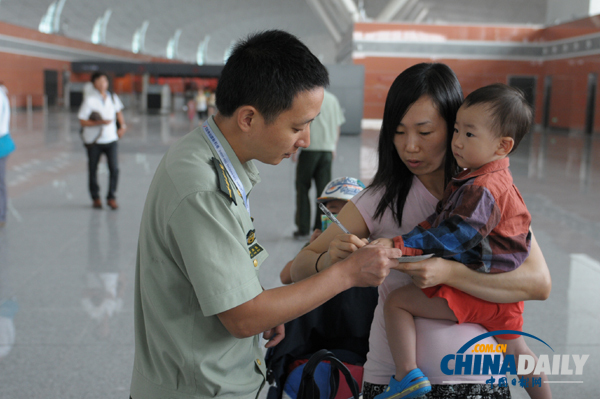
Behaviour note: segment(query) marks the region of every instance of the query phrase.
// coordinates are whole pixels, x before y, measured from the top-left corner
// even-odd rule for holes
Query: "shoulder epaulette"
[[[221,192],[236,205],[237,205],[234,192],[235,187],[233,183],[230,179],[223,165],[220,160],[213,156],[212,161],[215,167],[218,178],[218,185]]]

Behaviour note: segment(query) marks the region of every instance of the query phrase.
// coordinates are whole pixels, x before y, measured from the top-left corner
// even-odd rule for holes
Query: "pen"
[[[325,215],[343,231],[347,234],[351,234],[349,230],[347,230],[331,212],[321,203],[319,203],[319,206]]]

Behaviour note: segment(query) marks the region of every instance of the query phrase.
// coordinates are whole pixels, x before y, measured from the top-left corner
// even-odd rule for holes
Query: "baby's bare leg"
[[[544,372],[538,376],[534,375],[533,372],[526,375],[519,375],[519,378],[523,377],[530,382],[525,388],[531,399],[550,399],[552,397],[549,385],[544,381],[548,381],[547,377]],[[533,357],[536,365],[538,361],[537,357],[527,345],[523,337],[519,336],[517,339],[511,340],[507,340],[496,337],[499,344],[506,344],[506,354],[510,354],[514,355],[516,365],[518,366],[518,359],[520,355],[528,355]],[[533,378],[541,378],[541,387],[533,387]]]
[[[399,381],[409,372],[417,367],[416,362],[416,332],[414,320],[414,316],[438,319],[457,321],[456,317],[444,298],[429,298],[418,288],[412,284],[399,288],[390,293],[386,299],[384,307],[385,324],[388,342],[396,367],[395,379]]]

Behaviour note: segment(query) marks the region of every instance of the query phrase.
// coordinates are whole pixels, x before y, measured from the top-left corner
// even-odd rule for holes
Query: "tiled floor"
[[[92,210],[87,191],[86,158],[78,134],[78,124],[74,114],[56,111],[46,115],[38,111],[29,117],[24,113],[14,114],[11,130],[19,149],[8,159],[8,179],[10,202],[9,221],[0,233],[0,399],[39,398],[127,398],[133,358],[132,285],[139,220],[148,185],[159,160],[169,144],[189,131],[191,126],[183,115],[150,116],[126,114],[130,130],[120,144],[119,211]],[[595,398],[600,387],[600,142],[574,134],[534,132],[511,158],[511,170],[532,214],[534,231],[548,262],[553,278],[553,291],[548,301],[527,303],[524,330],[543,339],[559,354],[590,354],[581,376],[551,376],[551,380],[584,381],[576,384],[552,384],[554,398]],[[257,231],[271,255],[260,270],[262,282],[267,289],[279,285],[278,272],[304,243],[292,240],[294,204],[294,164],[288,160],[276,167],[259,164],[262,180],[253,193],[253,210]],[[366,129],[362,136],[343,136],[334,165],[334,176],[348,175],[369,178],[377,132]],[[549,353],[547,348],[533,340],[530,346],[539,354]],[[101,186],[106,190],[107,170],[102,166],[100,173]],[[523,389],[515,388],[514,398],[523,398]]]

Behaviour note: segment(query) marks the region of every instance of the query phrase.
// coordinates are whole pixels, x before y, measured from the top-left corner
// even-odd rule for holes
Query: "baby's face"
[[[452,150],[457,162],[460,167],[475,170],[488,163],[499,158],[496,153],[500,146],[501,142],[501,138],[491,129],[490,124],[492,117],[491,113],[484,104],[477,104],[467,107],[461,106],[457,114],[452,141]]]

